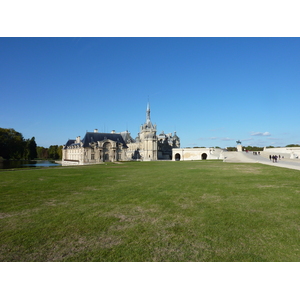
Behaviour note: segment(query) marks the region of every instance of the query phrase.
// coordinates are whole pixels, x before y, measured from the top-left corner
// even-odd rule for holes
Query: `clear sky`
[[[203,146],[208,147],[217,146],[221,147],[236,146],[236,141],[241,139],[243,146],[283,146],[293,143],[300,144],[299,123],[300,79],[300,38],[184,38],[0,38],[0,128],[13,128],[27,138],[34,136],[39,146],[61,145],[96,128],[101,132],[120,131],[129,130],[135,139],[141,124],[145,122],[148,100],[151,108],[151,121],[157,124],[158,134],[162,131],[168,133],[176,131],[181,140],[181,147]]]

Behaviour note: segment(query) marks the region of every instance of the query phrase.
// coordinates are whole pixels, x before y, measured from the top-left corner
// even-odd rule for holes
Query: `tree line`
[[[30,139],[24,139],[23,135],[11,128],[8,129],[4,128],[0,128],[0,156],[4,159],[9,159],[18,160],[22,159],[26,160],[39,159],[62,159],[62,150],[63,146],[52,145],[48,148],[37,146],[34,136]]]
[[[62,158],[62,152],[63,146],[53,145],[52,145],[48,148],[37,146],[37,158],[42,159],[57,159],[61,160]]]

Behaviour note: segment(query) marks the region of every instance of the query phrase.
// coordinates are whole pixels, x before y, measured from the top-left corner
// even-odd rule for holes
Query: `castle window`
[[[91,160],[94,160],[95,159],[95,155],[93,154],[91,154]]]

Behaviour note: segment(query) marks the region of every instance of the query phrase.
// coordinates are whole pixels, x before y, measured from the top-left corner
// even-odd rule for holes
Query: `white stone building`
[[[124,139],[127,143],[128,148],[127,151],[127,155],[128,159],[139,159],[145,161],[149,161],[161,159],[165,159],[172,160],[172,149],[180,147],[180,140],[175,131],[174,135],[171,133],[165,134],[162,130],[162,133],[157,136],[157,132],[156,125],[153,125],[150,118],[150,107],[148,103],[146,114],[146,122],[140,126],[140,131],[135,139],[131,138],[129,132],[121,133],[125,138]]]
[[[135,140],[131,138],[127,144],[128,148],[127,155],[128,159],[140,159],[146,161],[157,160],[158,157],[157,152],[157,142],[156,129],[156,125],[153,125],[150,119],[150,107],[148,103],[146,114],[146,122],[140,126],[140,131],[137,136]]]
[[[79,135],[75,140],[69,140],[63,148],[62,165],[71,165],[76,164],[80,165],[98,163],[108,161],[117,161],[126,160],[126,151],[127,147],[125,143],[121,134],[118,134],[113,131],[110,133],[99,133],[97,129],[95,129],[94,132],[87,132],[84,138],[81,140]]]
[[[298,159],[300,156],[300,147],[284,147],[272,148],[268,148],[264,147],[263,151],[271,155],[279,155],[284,156],[287,158],[294,159]]]
[[[218,148],[176,148],[172,149],[172,160],[175,161],[197,160],[216,159],[222,159],[224,158],[223,153],[224,153],[222,149]]]
[[[140,127],[140,131],[135,139],[133,139],[128,131],[117,133],[113,131],[110,133],[99,133],[97,129],[93,132],[87,132],[85,136],[82,140],[78,137],[74,140],[69,140],[63,148],[62,165],[79,164],[79,165],[86,164],[100,163],[108,161],[112,162],[117,161],[136,160],[151,161],[155,161],[159,159],[172,159],[172,149],[180,147],[180,138],[174,133],[173,137],[171,133],[167,134],[161,133],[158,137],[156,134],[156,125],[153,125],[150,119],[150,107],[148,103],[146,114],[146,122]]]

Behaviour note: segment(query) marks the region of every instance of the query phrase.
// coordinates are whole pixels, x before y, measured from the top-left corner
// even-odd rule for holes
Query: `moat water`
[[[54,162],[56,161],[47,160],[43,160],[33,161],[23,160],[17,161],[7,160],[9,161],[4,161],[0,162],[0,169],[6,169],[23,168],[27,168],[46,167],[51,167],[60,166],[62,165]]]

